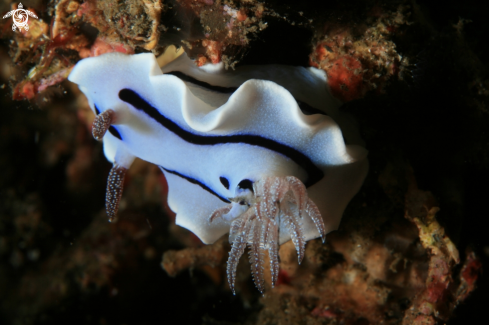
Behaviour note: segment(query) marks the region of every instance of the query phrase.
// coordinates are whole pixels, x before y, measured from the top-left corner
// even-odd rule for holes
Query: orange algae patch
[[[206,49],[206,53],[207,55],[210,59],[213,64],[217,64],[221,61],[222,51],[222,43],[221,43],[217,41],[208,40],[204,40],[203,39],[202,44]]]
[[[239,20],[237,21],[244,21],[248,18],[246,14],[245,10],[242,9],[237,12],[237,17],[235,17]]]
[[[330,89],[334,96],[345,102],[360,98],[365,94],[365,90],[363,86],[363,76],[361,63],[356,59],[350,56],[345,56],[336,60],[332,67],[327,72]]]
[[[133,54],[134,50],[129,46],[123,43],[115,42],[110,40],[103,37],[98,37],[95,41],[91,48],[90,52],[90,56],[98,56],[106,53],[117,52],[128,54]]]

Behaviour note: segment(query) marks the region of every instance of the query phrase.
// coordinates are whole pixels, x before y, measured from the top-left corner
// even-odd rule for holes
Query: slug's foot
[[[228,282],[235,295],[235,289],[236,271],[239,260],[247,246],[249,246],[250,262],[255,285],[262,294],[264,290],[264,274],[265,254],[267,250],[270,260],[271,278],[272,288],[277,283],[279,268],[279,230],[281,223],[287,228],[297,251],[299,265],[304,257],[306,243],[302,221],[305,216],[311,218],[315,224],[324,242],[325,238],[325,228],[323,220],[317,207],[308,197],[306,188],[298,178],[291,176],[285,177],[267,177],[253,184],[253,192],[238,190],[239,194],[235,198],[231,198],[232,203],[213,212],[210,218],[210,222],[218,217],[232,220],[230,231],[230,240],[232,246],[227,265]]]
[[[106,212],[108,216],[110,222],[116,221],[116,217],[119,206],[120,201],[122,194],[124,178],[127,171],[125,167],[115,164],[114,164],[109,174],[107,183],[106,196]]]
[[[111,109],[108,109],[95,117],[92,128],[92,134],[95,139],[99,141],[101,141],[109,128],[114,121],[115,116],[115,112]]]

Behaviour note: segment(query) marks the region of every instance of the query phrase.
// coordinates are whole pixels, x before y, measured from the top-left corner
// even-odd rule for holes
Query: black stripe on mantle
[[[194,78],[179,71],[172,71],[170,72],[164,73],[175,76],[182,80],[182,81],[191,83],[216,92],[223,93],[233,93],[238,89],[235,87],[225,87],[212,85],[208,83]],[[300,101],[296,99],[296,101],[303,114],[308,115],[319,114],[323,115],[327,115],[326,113],[304,102]]]
[[[175,171],[167,169],[161,166],[159,166],[160,168],[169,173],[173,174],[182,178],[188,181],[193,184],[195,184],[199,186],[206,191],[212,194],[218,198],[222,201],[226,203],[232,203],[227,199],[222,197],[207,186],[201,182],[197,180],[179,173]]]
[[[297,150],[286,145],[277,142],[273,140],[256,135],[239,135],[217,136],[208,136],[198,135],[185,130],[175,123],[160,113],[157,109],[152,106],[137,93],[129,89],[122,89],[119,93],[119,98],[125,102],[130,104],[137,109],[142,111],[152,118],[164,127],[178,136],[186,142],[197,145],[211,145],[235,143],[242,143],[262,147],[281,154],[289,158],[303,168],[308,174],[308,179],[304,183],[306,187],[312,186],[324,177],[323,173],[308,157]]]

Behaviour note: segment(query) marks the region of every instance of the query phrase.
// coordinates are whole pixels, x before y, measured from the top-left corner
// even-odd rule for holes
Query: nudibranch
[[[221,64],[198,67],[184,54],[161,68],[152,53],[132,55],[110,53],[97,57],[84,59],[75,66],[68,79],[78,85],[96,116],[93,128],[94,138],[103,140],[105,157],[114,164],[108,178],[106,205],[109,220],[115,219],[122,190],[124,175],[136,156],[159,166],[167,179],[169,189],[168,205],[176,214],[176,223],[192,231],[206,244],[212,243],[228,232],[232,245],[227,268],[228,280],[233,292],[237,265],[246,247],[250,246],[250,259],[256,287],[263,293],[265,255],[268,251],[273,285],[277,282],[279,267],[278,249],[280,244],[292,239],[297,251],[299,263],[303,260],[306,241],[320,237],[337,228],[346,205],[360,188],[368,169],[365,149],[356,143],[355,132],[349,131],[348,122],[338,111],[339,103],[328,91],[325,73],[318,69],[277,65],[241,67],[233,71],[225,71]]]

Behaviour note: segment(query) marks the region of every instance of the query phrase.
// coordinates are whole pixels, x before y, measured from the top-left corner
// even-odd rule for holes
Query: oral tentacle
[[[264,234],[263,226],[267,223],[256,219],[253,222],[253,226],[251,234],[251,242],[248,243],[250,247],[249,256],[250,254],[250,262],[253,276],[255,284],[259,291],[263,294],[264,288],[264,251],[262,248],[262,242]]]
[[[299,215],[301,217],[303,217],[302,212],[307,210],[307,202],[308,198],[307,191],[303,183],[297,178],[293,176],[287,176],[286,179],[290,187],[291,192],[292,192],[298,207]]]
[[[267,216],[266,217],[267,209],[266,200],[262,199],[261,201],[256,204],[254,208],[256,216],[261,220],[265,219]]]
[[[303,217],[310,216],[324,240],[325,230],[324,224],[318,208],[308,197],[306,188],[298,178],[290,176],[288,177],[266,177],[253,183],[253,191],[250,197],[244,198],[238,196],[231,198],[232,204],[221,208],[213,212],[209,219],[210,221],[229,212],[244,200],[250,208],[239,215],[239,211],[232,216],[233,220],[230,229],[229,239],[232,245],[227,267],[228,280],[231,288],[235,294],[235,286],[237,265],[245,249],[249,245],[249,258],[254,282],[259,291],[263,293],[265,287],[264,280],[265,254],[267,250],[270,260],[271,283],[273,288],[277,283],[279,272],[279,227],[282,223],[287,230],[296,249],[299,264],[304,260],[306,240],[304,230]]]
[[[315,203],[310,199],[308,197],[306,208],[306,212],[310,217],[313,221],[322,239],[323,244],[324,243],[326,239],[326,232],[324,222],[319,210]]]
[[[232,244],[235,241],[237,236],[242,235],[243,235],[243,231],[246,224],[250,218],[255,218],[256,216],[254,209],[248,209],[247,211],[238,218],[235,219],[232,223],[230,229],[229,236],[229,240]]]
[[[248,238],[252,227],[252,222],[255,218],[250,216],[243,221],[244,225],[243,225],[241,233],[237,235],[233,242],[232,248],[230,252],[227,264],[227,268],[228,282],[233,293],[236,294],[235,289],[236,272],[238,263],[240,258],[243,254],[245,249],[248,242]]]
[[[293,214],[287,206],[282,211],[282,215],[283,221],[285,225],[289,230],[290,234],[298,255],[298,262],[300,265],[304,257],[305,251],[305,245],[306,243],[303,231],[302,225],[298,216]]]
[[[271,277],[272,289],[277,282],[278,278],[279,269],[278,246],[278,227],[276,222],[272,220],[269,222],[268,226],[266,244],[268,247],[268,252],[270,261]]]
[[[231,289],[234,295],[236,295],[235,289],[236,273],[238,263],[240,258],[243,254],[246,247],[246,242],[234,241],[232,247],[227,264],[227,268],[228,282]]]
[[[92,134],[95,139],[99,141],[101,141],[109,128],[114,121],[115,119],[115,113],[112,109],[108,109],[95,117],[92,128]]]
[[[215,219],[220,218],[231,210],[232,206],[233,205],[227,205],[225,206],[220,208],[214,211],[209,218],[209,223],[213,222]]]
[[[266,195],[267,199],[267,206],[269,210],[268,217],[271,219],[275,219],[279,210],[279,207],[277,203],[281,201],[284,195],[287,186],[282,184],[282,179],[277,177],[273,179],[273,182],[266,182],[270,184],[268,188],[268,195]]]

